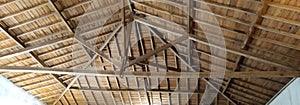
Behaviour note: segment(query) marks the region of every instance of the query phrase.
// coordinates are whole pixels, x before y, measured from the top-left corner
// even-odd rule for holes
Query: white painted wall
[[[300,105],[300,79],[298,78],[296,79],[288,86],[272,101],[271,101],[269,105]]]
[[[0,104],[3,105],[44,105],[44,103],[43,103],[22,89],[18,87],[8,80],[2,76],[0,74]]]

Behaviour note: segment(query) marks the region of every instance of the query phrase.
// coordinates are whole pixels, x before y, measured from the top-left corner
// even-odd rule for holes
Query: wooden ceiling
[[[300,0],[294,0],[57,0],[0,0],[0,23],[1,27],[0,34],[0,69],[1,75],[45,103],[56,105],[85,105],[160,104],[187,104],[196,105],[200,104],[229,105],[258,105],[265,104],[293,78],[300,76]],[[126,64],[122,66],[119,62]],[[216,96],[211,94],[215,92]]]

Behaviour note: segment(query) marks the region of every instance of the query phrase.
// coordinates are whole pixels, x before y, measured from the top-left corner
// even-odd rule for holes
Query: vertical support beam
[[[107,105],[108,105],[108,104],[103,92],[100,92],[101,96],[104,101],[104,104]],[[102,89],[101,84],[100,86],[100,82],[97,77],[95,77],[97,84],[98,88],[101,89]],[[103,58],[102,60],[100,56],[99,59],[99,60],[101,64],[103,62]],[[102,69],[105,70],[105,66],[102,66]],[[109,47],[108,50],[110,50]]]
[[[200,86],[200,82],[201,84],[199,77],[197,80],[197,91],[200,91],[201,90]],[[199,102],[200,98],[200,94],[197,94],[197,98],[196,103],[197,101],[196,105],[200,105],[200,100]]]
[[[132,93],[128,91],[127,93],[129,98],[130,105],[133,105],[131,94]],[[128,88],[130,88],[129,81],[128,83],[128,79],[129,78],[125,77],[125,81],[127,89]],[[132,56],[133,56],[132,49],[128,50],[131,51],[128,53]],[[132,68],[135,72],[136,71],[135,66],[132,66]],[[129,48],[131,48],[131,43],[129,43]],[[133,22],[133,24],[134,24],[134,23]]]
[[[148,87],[147,78],[145,78],[143,79],[144,85],[144,90],[146,94],[146,98],[147,102],[148,105],[151,105],[150,96],[149,98],[149,93],[146,91],[148,91]]]
[[[63,98],[67,105],[70,105],[70,103],[64,95]]]
[[[215,99],[214,105],[218,105],[218,93]]]
[[[187,22],[188,20],[187,30],[186,30],[189,36],[189,34],[194,34],[193,31],[193,22],[194,14],[193,9],[194,11],[193,7],[194,9],[194,0],[187,0]],[[187,60],[188,65],[186,68],[189,72],[189,68],[188,66],[191,66],[192,61],[191,60],[192,50],[191,52],[192,48],[191,49],[192,45],[192,42],[189,38],[187,42],[189,43],[187,44],[188,50],[187,52],[188,58],[187,57],[188,62]],[[190,79],[188,78],[186,79],[188,90],[190,89]],[[190,104],[190,100],[188,99],[192,96],[189,94],[187,94],[188,103],[187,104],[189,105]]]
[[[166,66],[167,68],[168,66],[168,59],[167,54],[167,50],[166,48],[163,52],[164,62]],[[172,105],[171,93],[168,93],[168,99],[169,105]],[[168,77],[166,83],[167,81],[167,89],[170,90],[170,80]],[[169,72],[168,68],[167,70],[166,68],[166,72]],[[164,39],[166,39],[165,35],[164,37],[163,35]]]
[[[69,91],[69,93],[71,97],[74,102],[75,105],[79,105],[78,104],[76,100],[72,91]]]
[[[145,54],[144,49],[142,37],[140,27],[138,23],[134,22],[135,28],[135,33],[134,31],[136,41],[138,42],[138,53],[140,57],[142,55]],[[142,101],[141,97],[140,92],[138,92],[139,100],[140,100],[140,104],[143,104]],[[138,80],[139,79],[135,78],[136,84],[139,89],[139,85]],[[143,71],[145,70],[143,69],[142,69]]]
[[[150,37],[151,45],[152,50],[156,49],[154,37],[153,33],[150,32],[151,38]],[[157,78],[157,81],[158,89],[160,89],[160,78]],[[158,63],[157,59],[157,55],[154,55],[154,63],[157,64]],[[159,97],[160,104],[162,104],[161,93],[158,93]],[[159,72],[159,70],[157,66],[155,66],[156,73],[157,72]]]
[[[256,15],[257,14],[254,21],[251,23],[251,27],[249,28],[249,32],[247,33],[247,37],[244,42],[242,46],[241,47],[242,50],[246,50],[248,49],[247,45],[251,40],[251,35],[254,34],[255,26],[257,24],[261,24],[263,18],[261,16],[266,13],[267,9],[267,5],[268,6],[265,1],[266,0],[261,0],[262,7],[259,7],[261,8],[257,11]],[[233,72],[237,70],[239,67],[240,62],[242,62],[245,57],[240,55],[237,59],[235,63],[235,65],[233,69]],[[222,91],[222,93],[226,93],[225,92],[227,89],[232,79],[230,77]]]
[[[93,56],[97,56],[96,55],[89,52],[87,48],[82,45],[81,46],[81,47],[89,58],[89,59],[93,59]],[[84,75],[85,81],[86,82],[87,82],[89,90],[91,88],[89,82],[86,75],[85,77]],[[87,103],[89,103],[86,96],[84,91],[81,91],[81,92],[85,99]],[[95,101],[97,104],[98,105],[99,104],[95,97],[94,93],[91,91],[92,96]],[[80,79],[77,79],[77,84],[78,82],[79,88],[83,87],[81,85],[81,83]]]
[[[88,97],[87,99],[86,95],[84,91],[81,91],[81,95],[82,94],[84,99],[87,103],[88,105]],[[82,88],[80,80],[79,79],[77,81],[79,89],[80,88]]]

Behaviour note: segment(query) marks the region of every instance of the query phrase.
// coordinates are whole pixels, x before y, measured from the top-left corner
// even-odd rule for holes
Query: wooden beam
[[[142,46],[143,44],[142,36],[141,34],[140,25],[138,23],[134,22],[133,21],[134,25],[133,23],[134,28],[133,28],[134,30],[135,40],[137,43],[137,48],[138,52],[137,50],[139,56],[142,56],[140,55],[144,54],[144,47]],[[139,91],[138,94],[140,104],[144,104],[142,102],[141,94]],[[135,84],[139,89],[139,83],[137,78],[135,78]],[[134,71],[136,71],[136,67],[134,67]]]
[[[224,48],[220,46],[213,44],[211,44],[202,40],[196,35],[191,35],[193,34],[189,35],[189,38],[192,40],[205,45],[209,45],[208,46],[223,50],[227,50],[225,51],[238,55],[244,56],[244,57],[259,61],[265,63],[280,67],[285,69],[292,70],[297,68],[290,65],[288,66],[279,61],[273,59],[273,60],[266,58],[259,57],[256,55],[252,53],[247,51],[234,49]],[[135,21],[146,25],[152,27],[160,29],[167,32],[171,33],[175,35],[184,35],[185,33],[175,30],[170,29],[166,27],[160,25],[140,18],[136,18]]]
[[[233,100],[223,93],[217,88],[216,89],[215,85],[213,85],[210,81],[205,78],[202,78],[202,80],[203,80],[210,86],[214,89],[224,97],[234,105],[237,105]]]
[[[210,1],[204,0],[195,0],[196,2],[205,4],[211,6],[219,7],[220,8],[227,9],[239,12],[244,13],[251,15],[255,15],[253,16],[258,15],[256,14],[251,11],[243,10],[239,8],[235,7],[230,7],[227,5],[222,4]]]
[[[103,92],[143,92],[152,93],[150,92],[157,93],[170,93],[185,94],[203,94],[203,91],[199,91],[187,90],[175,90],[159,89],[149,89],[146,91],[143,89],[96,89],[80,88],[73,87],[69,89],[73,90],[88,91]]]
[[[58,9],[54,3],[53,4],[52,0],[48,0],[49,3],[54,10],[59,16],[59,17],[64,24],[65,24],[67,28],[70,32],[74,33],[74,32],[71,27],[67,22],[65,18],[64,18],[62,14]]]
[[[155,10],[160,12],[160,13],[172,16],[183,19],[187,19],[185,17],[185,15],[181,15],[170,13],[169,12],[169,11],[157,9],[152,7],[152,6],[147,5],[141,2],[139,2],[132,0],[133,3],[139,5],[143,6],[144,7],[150,8],[151,9],[155,9]],[[133,10],[136,11],[136,9]]]
[[[40,38],[33,39],[29,41],[25,42],[25,46],[26,45],[38,42],[39,41],[49,39],[55,37],[55,36],[63,34],[68,32],[70,31],[64,30],[60,30],[62,31],[54,32],[52,33],[44,36]]]
[[[67,41],[73,40],[73,39],[70,35],[69,37],[65,37],[60,39],[57,39],[46,42],[42,44],[37,45],[23,48],[11,53],[5,54],[0,55],[0,59],[5,59],[9,58],[23,54],[28,53],[32,51],[40,49],[46,47],[60,43]]]
[[[102,30],[108,27],[120,25],[118,24],[122,23],[118,20],[110,23],[107,23],[104,25],[99,26],[95,27],[91,28],[93,29],[86,30],[82,30],[79,32],[78,33],[76,36],[82,36],[83,35],[92,33],[97,31]],[[83,33],[80,33],[81,32]]]
[[[17,35],[18,38],[26,36],[31,33],[38,32],[36,31],[41,31],[50,27],[53,27],[61,24],[61,22],[54,22],[56,23],[52,23],[41,26],[36,28],[36,29],[25,32],[21,34]]]
[[[285,23],[297,26],[300,26],[300,22],[296,20],[294,21],[295,20],[291,20],[283,18],[270,15],[262,15],[262,17],[267,19],[274,20],[276,21]]]
[[[62,10],[61,12],[65,12],[76,8],[80,6],[83,6],[87,4],[93,3],[93,0],[85,0],[87,1],[83,1],[74,5],[68,7]]]
[[[254,27],[257,22],[260,23],[261,23],[260,15],[261,16],[263,14],[265,14],[267,8],[266,7],[265,3],[263,1],[262,5],[263,3],[262,7],[259,8],[257,13],[255,14],[257,14],[255,18],[255,20],[253,20],[249,28],[249,33],[248,31],[247,36],[245,40],[244,41],[243,45],[241,47],[242,50],[247,50],[249,47],[246,45],[252,40],[249,38],[253,38],[251,36],[255,31],[254,32],[255,27]],[[244,61],[244,56],[238,56],[237,61],[236,59],[235,65],[232,71],[234,71],[238,70],[238,69],[240,66],[240,61],[241,63],[243,59]],[[230,77],[222,91],[222,93],[226,93],[225,92],[227,89],[231,81],[231,79]]]
[[[214,16],[228,20],[234,22],[244,25],[249,27],[252,25],[250,24],[249,23],[236,18],[222,15],[215,13],[212,12],[207,10],[196,8],[193,9],[196,10],[196,11],[208,14]]]
[[[271,39],[267,38],[260,37],[254,36],[251,38],[258,40],[269,43],[281,46],[287,48],[296,50],[300,51],[300,46],[292,44],[291,44],[284,42]]]
[[[28,20],[13,26],[8,29],[9,30],[10,30],[24,26],[29,24],[33,22],[35,22],[39,20],[47,18],[51,16],[55,15],[55,12],[51,12],[47,14],[45,14],[39,17],[35,17],[34,19]]]
[[[155,15],[140,11],[141,10],[134,10],[138,13],[146,15],[162,21],[165,21],[171,24],[175,24],[174,23],[169,21],[169,20],[156,16]],[[238,32],[228,29],[227,29],[223,27],[221,27],[222,32],[223,31],[227,31],[234,34],[240,35],[244,36],[242,35],[246,36],[246,34]],[[201,21],[193,20],[194,22],[192,23],[197,22],[198,24],[202,24],[212,27],[220,28],[216,26],[207,22]],[[220,37],[222,36],[223,39],[224,36],[223,35],[220,35],[210,32],[206,32],[205,31],[205,35],[214,36],[212,37],[222,38]],[[238,43],[238,44],[242,42],[240,42],[235,40],[235,39],[228,37],[225,36],[226,40],[236,43]],[[193,29],[192,31],[200,33],[204,33],[202,30],[197,29]],[[179,23],[176,23],[177,26],[178,24],[181,25],[182,28],[189,28],[184,25]]]
[[[294,34],[287,32],[275,29],[267,27],[260,25],[255,25],[256,28],[266,31],[276,34],[279,34],[286,37],[294,38],[299,40],[300,38],[300,36],[296,34]]]
[[[170,47],[171,47],[175,44],[183,41],[189,38],[187,37],[189,36],[184,35],[182,36],[181,36],[170,42],[166,44],[165,44],[162,46],[158,48],[143,55],[131,61],[130,61],[128,66],[130,66],[137,63],[142,61],[156,54],[157,54],[157,53],[169,48]]]
[[[68,20],[79,19],[89,15],[94,14],[100,11],[103,11],[116,6],[120,6],[123,4],[121,2],[117,2],[117,3],[112,4],[104,6],[104,7],[97,8],[91,11],[85,12],[84,14],[73,17],[72,17]]]
[[[22,48],[25,49],[33,49],[30,47],[25,47],[27,46],[22,43],[21,42],[18,38],[12,35],[7,31],[9,30],[5,30],[1,25],[0,30],[0,31],[4,32],[5,35],[11,39],[18,45]],[[43,67],[47,67],[47,65],[36,55],[32,52],[34,50],[28,51],[24,50],[29,53],[29,54],[39,65]],[[66,87],[66,86],[58,77],[58,75],[52,75],[54,74],[50,75],[54,80],[58,82],[61,86]]]
[[[24,9],[26,10],[16,12],[11,14],[3,15],[5,16],[0,18],[1,21],[6,19],[11,18],[18,15],[22,14],[26,12],[33,11],[31,10],[36,10],[38,8],[44,7],[49,5],[49,3],[48,2],[44,2],[44,3],[31,7]]]
[[[83,46],[96,53],[91,59],[91,61],[90,59],[83,68],[85,69],[89,67],[91,63],[95,60],[97,56],[95,55],[99,55],[103,54],[102,55],[104,54],[106,58],[107,57],[106,59],[108,59],[108,57],[102,52],[101,51],[106,47],[102,47],[105,46],[109,43],[108,42],[101,45],[103,46],[99,47],[103,49],[97,50],[93,49],[93,47],[85,42],[82,38],[78,36],[77,39]],[[54,101],[53,105],[55,105],[64,95],[75,82],[80,76],[81,75],[77,75],[69,84],[66,88],[61,94],[59,98],[55,101]],[[118,32],[119,28],[117,28],[112,34],[111,36],[116,34]],[[110,40],[113,38],[111,37],[109,37],[109,39],[106,40]]]
[[[9,1],[5,2],[1,1],[1,5],[0,6],[3,7],[4,7],[13,3],[15,3],[19,1],[20,0],[11,0],[13,1]]]
[[[272,7],[273,7],[279,8],[291,11],[300,12],[300,7],[289,5],[283,4],[272,2],[268,2],[267,4]]]
[[[177,57],[186,65],[188,69],[195,71],[200,71],[198,70],[197,70],[191,66],[189,62],[191,62],[191,59],[189,59],[190,58],[192,57],[188,56],[188,59],[189,60],[185,60],[185,58],[184,58],[179,54],[177,52],[175,48],[171,48],[172,53]],[[162,38],[163,37],[162,33],[155,29],[151,27],[147,26],[149,30],[153,33],[155,34],[153,35],[156,35],[161,42],[165,44],[167,44],[169,43]],[[187,45],[191,44],[190,40],[188,40],[188,41],[189,44]]]
[[[103,44],[104,45],[100,47],[99,50],[103,51],[102,50],[107,46],[105,45],[109,45],[108,44],[111,40],[117,33],[121,28],[123,26],[121,24],[118,26],[117,27],[110,35],[109,37],[108,35],[108,37]]]
[[[39,73],[60,74],[78,75],[97,76],[117,76],[116,74],[120,73],[120,71],[112,71],[108,70],[104,71],[103,70],[83,69],[75,69],[77,68],[71,69],[57,68],[37,67],[29,67],[9,66],[0,66],[0,72],[20,72],[35,73]],[[164,76],[164,73],[158,72],[145,72],[137,71],[133,72],[129,71],[124,71],[124,76],[127,77],[149,77],[153,78],[157,77],[162,78],[162,77],[171,78],[208,78],[212,72],[167,72]],[[243,78],[258,77],[262,77],[266,78],[271,77],[300,77],[300,71],[292,70],[287,70],[283,71],[242,71],[238,72],[226,71],[224,77],[237,78]],[[94,72],[97,71],[97,73]]]

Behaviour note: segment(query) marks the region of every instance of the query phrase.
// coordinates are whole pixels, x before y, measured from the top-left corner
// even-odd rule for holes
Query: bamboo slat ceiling
[[[256,105],[265,104],[294,77],[299,76],[300,64],[300,0],[294,0],[158,0],[57,0],[0,0],[0,23],[1,27],[0,38],[0,67],[1,75],[5,77],[46,104],[63,105],[84,105],[89,104],[93,105],[146,104],[188,104],[197,105],[207,99],[203,95],[207,88],[217,89],[217,96],[213,98],[211,104],[220,105]],[[178,76],[167,78],[144,76],[130,76],[120,77],[118,72],[115,76],[95,75],[88,75],[75,70],[80,76],[69,73],[73,68],[82,69],[93,68],[97,70],[115,71],[122,70],[119,66],[113,65],[109,59],[121,62],[125,56],[130,63],[124,72],[182,72],[212,72],[218,70],[225,70],[227,77],[214,79],[192,77],[177,78]],[[128,54],[124,53],[124,44],[129,46]],[[238,73],[244,73],[247,77],[237,76]],[[124,33],[129,36],[124,38]],[[127,7],[122,8],[125,3]],[[178,37],[184,35],[189,37]],[[58,72],[64,70],[69,72]],[[173,47],[171,43],[176,43]],[[185,40],[180,42],[177,40]]]

